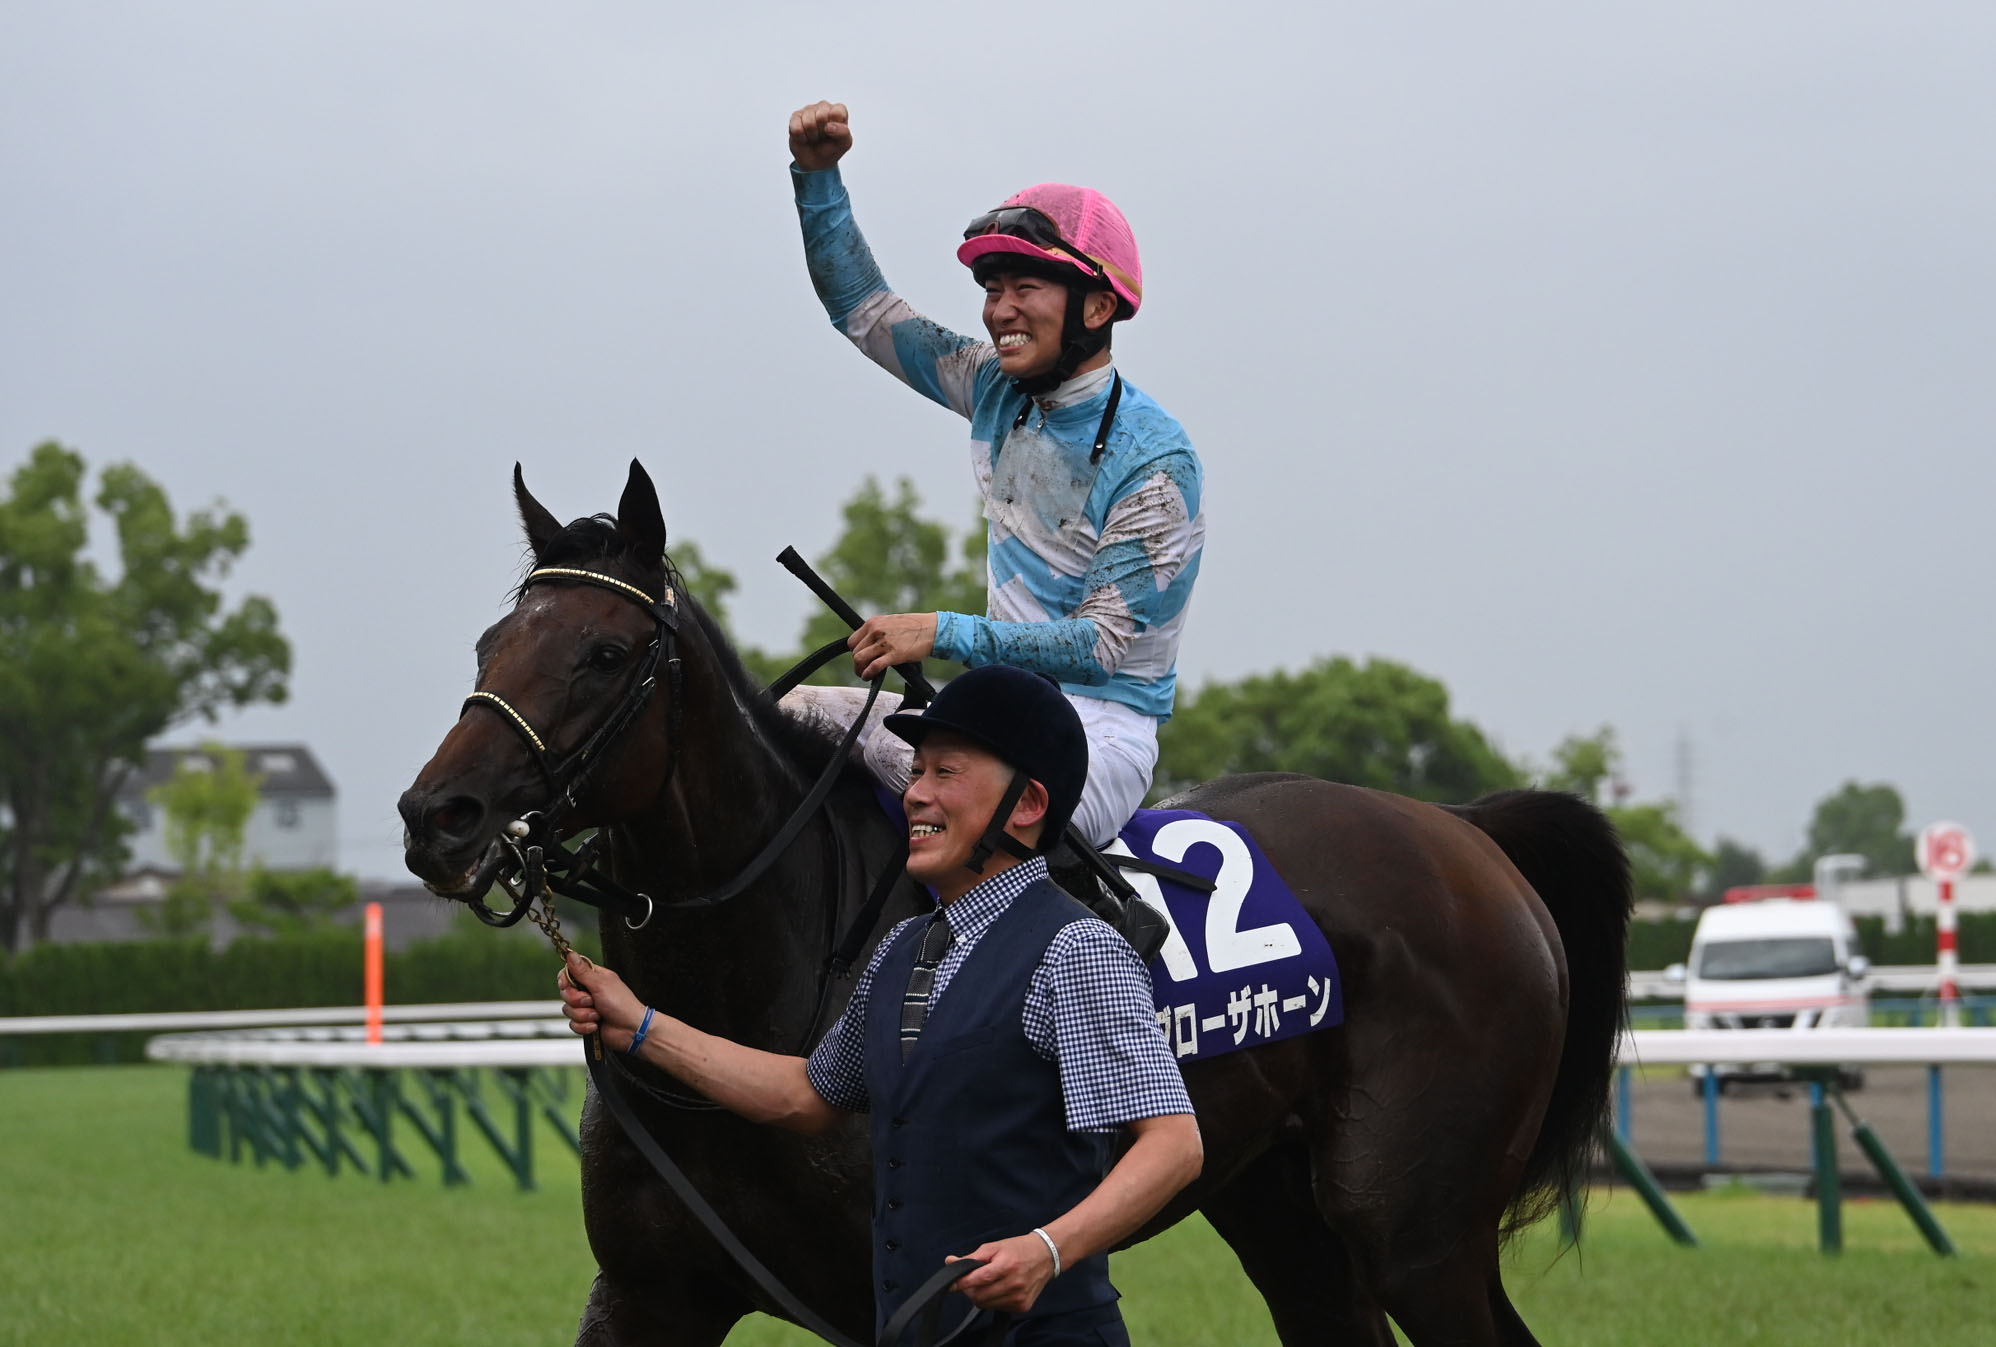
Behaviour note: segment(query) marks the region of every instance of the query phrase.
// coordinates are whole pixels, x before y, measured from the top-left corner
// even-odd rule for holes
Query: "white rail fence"
[[[1996,1028],[1845,1028],[1839,1029],[1637,1030],[1624,1034],[1618,1049],[1618,1066],[1684,1065],[1749,1065],[1822,1066],[1907,1064],[1935,1066],[1996,1064]]]
[[[1926,995],[1938,993],[1939,969],[1934,965],[1874,966],[1862,981],[1864,988],[1872,994]],[[1684,982],[1670,980],[1662,970],[1637,970],[1630,973],[1630,993],[1633,998],[1652,1000],[1681,1000],[1684,994]],[[1963,992],[1996,991],[1996,964],[1962,965],[1957,983]]]

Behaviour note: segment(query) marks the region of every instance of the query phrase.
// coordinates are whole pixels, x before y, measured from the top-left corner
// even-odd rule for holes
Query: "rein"
[[[736,877],[706,893],[662,902],[623,887],[597,868],[610,836],[606,828],[570,850],[558,830],[617,738],[635,722],[656,691],[660,666],[666,670],[670,696],[667,759],[661,790],[677,768],[683,724],[683,669],[677,650],[679,614],[670,561],[662,599],[612,576],[582,569],[550,567],[532,570],[521,585],[522,594],[536,583],[579,583],[606,589],[641,605],[654,619],[656,632],[618,704],[577,750],[558,762],[529,720],[501,695],[478,689],[465,698],[460,715],[477,705],[498,714],[526,745],[549,786],[549,803],[508,824],[464,892],[454,895],[488,925],[506,928],[530,914],[565,963],[571,951],[553,910],[553,894],[621,913],[629,930],[642,930],[659,907],[690,909],[721,905],[749,889],[777,862],[831,796],[884,682],[885,672],[871,680],[865,704],[809,792],[780,829]],[[585,1039],[585,1064],[598,1095],[634,1146],[742,1271],[790,1318],[836,1347],[860,1347],[800,1301],[742,1242],[644,1127],[608,1067],[613,1064],[598,1032]],[[817,1005],[802,1049],[807,1051],[829,1006],[832,980],[845,978],[902,874],[906,856],[904,837],[898,859],[887,867],[821,969]],[[890,1318],[880,1342],[893,1345],[915,1325],[919,1344],[948,1342],[975,1321],[975,1314],[939,1338],[942,1298],[958,1279],[984,1264],[966,1258],[942,1267]],[[843,638],[820,647],[769,687],[777,698],[848,650]],[[625,1078],[673,1107],[714,1109],[720,1105],[649,1086],[624,1067]],[[512,910],[501,914],[483,904],[482,896],[494,881],[514,899]],[[910,704],[929,695],[917,664],[898,671],[910,686]],[[991,1326],[994,1342],[1010,1324],[1002,1314]]]
[[[659,786],[669,783],[677,767],[683,723],[683,665],[677,653],[678,611],[674,588],[668,583],[662,601],[615,577],[573,568],[541,568],[529,573],[521,588],[548,581],[590,584],[631,599],[653,616],[657,630],[622,698],[582,746],[558,764],[532,723],[501,695],[479,689],[465,698],[460,714],[478,705],[496,711],[527,747],[548,783],[551,803],[508,824],[461,897],[483,923],[500,928],[516,924],[536,900],[551,892],[621,915],[630,930],[642,930],[659,907],[682,909],[716,906],[743,894],[775,864],[829,797],[883,685],[884,674],[871,681],[864,707],[799,807],[749,864],[730,881],[703,894],[663,901],[623,888],[596,866],[608,843],[605,829],[570,851],[557,830],[604,759],[604,750],[638,718],[655,692],[660,663],[667,669],[669,693],[667,765]],[[846,651],[842,639],[820,647],[770,686],[776,698]],[[482,894],[495,881],[515,900],[511,910],[502,914],[484,905]]]

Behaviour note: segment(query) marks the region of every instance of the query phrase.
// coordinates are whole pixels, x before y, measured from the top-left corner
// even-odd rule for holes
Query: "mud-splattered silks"
[[[1115,379],[1112,365],[1078,376],[1042,398],[1023,424],[1013,428],[1026,400],[1000,369],[994,346],[936,325],[889,290],[854,219],[837,169],[812,174],[792,169],[811,277],[834,325],[877,363],[918,391],[970,420],[973,470],[989,524],[988,615],[941,613],[934,654],[967,664],[1009,663],[1051,674],[1072,694],[1120,702],[1160,721],[1169,719],[1175,695],[1177,648],[1204,541],[1201,464],[1183,430],[1159,405],[1125,379],[1102,459],[1090,460]]]

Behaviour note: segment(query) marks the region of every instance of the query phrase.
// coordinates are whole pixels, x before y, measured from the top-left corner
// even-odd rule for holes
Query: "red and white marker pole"
[[[379,1046],[383,1041],[383,912],[381,903],[370,902],[365,909],[364,944],[364,996],[366,1011],[366,1043]]]
[[[1953,879],[1940,879],[1938,884],[1937,929],[1937,966],[1943,1025],[1951,1027],[1959,1025],[1959,985],[1958,929]]]
[[[1920,869],[1937,884],[1937,967],[1942,1025],[1955,1028],[1960,1022],[1958,930],[1954,888],[1955,880],[1969,869],[1975,859],[1975,845],[1967,829],[1950,821],[1931,824],[1919,834],[1916,850]]]

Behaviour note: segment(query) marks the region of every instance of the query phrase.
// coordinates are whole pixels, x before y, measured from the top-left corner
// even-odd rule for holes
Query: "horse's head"
[[[534,563],[513,610],[478,638],[476,689],[435,754],[400,800],[408,868],[437,892],[475,899],[488,883],[473,883],[507,825],[528,812],[557,810],[563,832],[627,816],[655,796],[659,782],[641,779],[669,754],[664,688],[653,694],[646,681],[662,682],[678,613],[664,556],[666,531],[653,482],[634,459],[616,518],[598,515],[563,526],[530,494],[516,464],[514,490]]]

